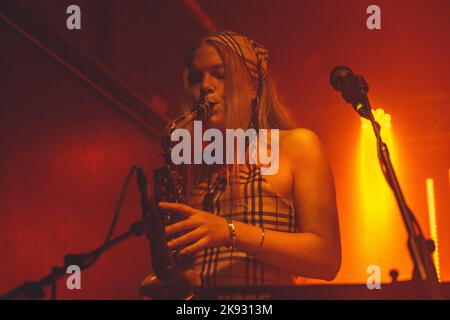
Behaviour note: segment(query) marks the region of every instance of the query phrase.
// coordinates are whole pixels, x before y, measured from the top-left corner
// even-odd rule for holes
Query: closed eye
[[[190,69],[188,75],[188,82],[190,86],[192,86],[200,83],[203,81],[204,73],[204,72],[198,70],[192,69]],[[225,79],[225,70],[223,64],[216,64],[218,65],[213,65],[210,69],[210,73],[211,75],[219,80],[221,80]]]
[[[225,72],[223,68],[219,68],[221,69],[217,69],[213,71],[213,76],[214,76],[219,79],[221,80],[225,79]]]
[[[202,82],[203,76],[201,72],[197,71],[189,71],[188,76],[188,82],[190,86],[192,86],[194,85]]]

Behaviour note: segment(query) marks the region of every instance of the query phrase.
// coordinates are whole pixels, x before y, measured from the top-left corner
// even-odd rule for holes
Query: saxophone
[[[171,154],[174,144],[170,137],[176,129],[185,127],[193,121],[206,119],[211,109],[212,101],[198,103],[188,114],[183,114],[171,121],[167,126],[161,144],[162,150],[159,154],[164,158],[164,166],[153,169],[153,191],[151,208],[147,223],[150,229],[151,239],[149,239],[151,248],[153,274],[149,275],[142,283],[139,290],[142,299],[181,299],[188,300],[193,298],[192,292],[194,285],[199,285],[200,281],[194,271],[189,269],[194,261],[194,255],[180,255],[175,251],[170,251],[166,242],[183,234],[181,233],[168,236],[163,232],[165,227],[184,219],[181,214],[160,209],[156,204],[160,202],[167,202],[184,203],[185,199],[185,188],[183,178],[177,166],[172,163]]]

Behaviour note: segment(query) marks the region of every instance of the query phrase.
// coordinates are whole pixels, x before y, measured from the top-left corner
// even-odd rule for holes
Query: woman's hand
[[[186,219],[166,227],[165,231],[167,235],[189,230],[191,231],[177,238],[173,239],[167,243],[170,249],[182,246],[186,246],[179,252],[182,254],[190,254],[195,253],[209,247],[214,247],[227,244],[229,241],[229,231],[226,219],[204,211],[196,209],[184,204],[176,203],[161,202],[157,205],[162,209],[180,213],[187,217]]]

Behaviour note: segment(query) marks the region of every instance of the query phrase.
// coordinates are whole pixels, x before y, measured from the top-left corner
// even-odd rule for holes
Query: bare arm
[[[265,241],[257,257],[261,261],[280,269],[300,276],[328,280],[334,279],[340,267],[341,259],[341,253],[339,227],[335,195],[334,183],[330,167],[319,138],[310,130],[302,129],[297,129],[289,132],[285,139],[284,143],[290,147],[288,156],[293,180],[293,200],[300,228],[300,233],[288,233],[269,230],[265,230]],[[166,208],[185,213],[190,218],[166,228],[166,232],[171,233],[192,228],[191,232],[171,242],[169,246],[173,247],[194,242],[195,243],[183,249],[182,253],[192,253],[210,247],[226,244],[229,238],[228,226],[225,219],[184,205],[176,204],[162,204]],[[235,222],[236,234],[236,247],[245,252],[250,254],[254,253],[260,244],[262,233],[260,228],[241,222]]]
[[[265,240],[263,246],[258,254],[258,259],[280,269],[291,272],[304,277],[317,278],[328,280],[334,279],[340,267],[341,259],[341,253],[339,227],[335,195],[334,183],[330,167],[319,138],[311,131],[304,129],[291,130],[285,144],[296,147],[289,149],[289,154],[293,179],[293,199],[298,222],[300,226],[300,233],[286,233],[269,230],[265,230]],[[262,233],[260,228],[240,222],[235,222],[237,247],[248,253],[254,253],[261,241]]]

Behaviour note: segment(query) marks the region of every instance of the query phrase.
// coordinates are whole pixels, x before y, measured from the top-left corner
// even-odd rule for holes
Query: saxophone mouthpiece
[[[199,102],[195,108],[196,114],[196,119],[199,120],[203,120],[207,119],[209,114],[212,109],[212,106],[216,103],[210,100],[205,100],[207,101],[203,101]]]

